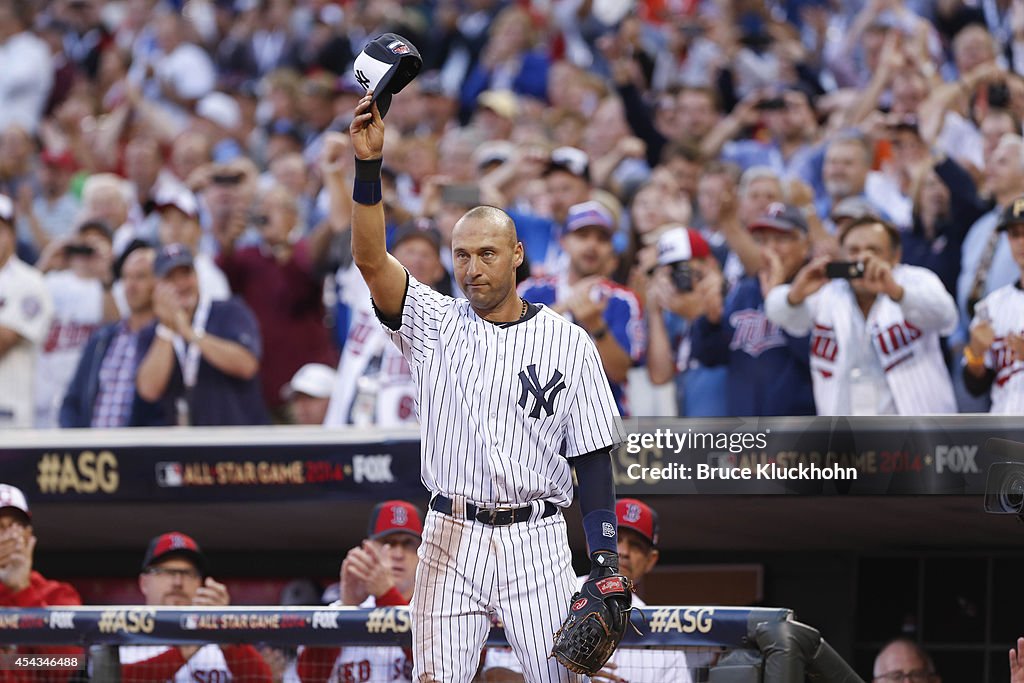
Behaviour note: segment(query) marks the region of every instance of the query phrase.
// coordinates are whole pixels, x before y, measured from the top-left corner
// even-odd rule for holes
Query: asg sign
[[[946,472],[962,474],[974,474],[979,472],[975,459],[979,446],[955,446],[937,445],[935,451],[936,472],[940,474]]]

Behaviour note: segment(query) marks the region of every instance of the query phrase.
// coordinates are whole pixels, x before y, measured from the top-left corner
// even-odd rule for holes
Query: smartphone
[[[785,100],[781,97],[771,97],[759,101],[756,105],[756,109],[763,111],[775,111],[782,110],[786,108]]]
[[[240,172],[235,173],[225,172],[223,173],[216,173],[211,176],[211,182],[220,185],[236,185],[241,183],[244,177],[244,174]]]
[[[464,206],[475,206],[480,204],[480,191],[478,186],[474,184],[450,184],[442,186],[442,200],[444,203],[453,204]]]
[[[825,274],[827,278],[834,279],[852,279],[864,277],[864,266],[863,262],[834,261],[826,264]]]
[[[72,243],[65,246],[64,250],[67,256],[77,255],[86,256],[91,256],[95,254],[95,250],[91,245],[78,243]]]

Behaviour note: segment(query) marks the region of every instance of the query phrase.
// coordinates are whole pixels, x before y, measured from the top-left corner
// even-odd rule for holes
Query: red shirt
[[[217,263],[227,277],[233,293],[241,296],[252,310],[258,320],[263,344],[263,352],[260,368],[264,399],[268,407],[275,408],[284,403],[279,391],[305,363],[322,363],[333,367],[337,365],[337,352],[324,325],[323,280],[315,274],[306,240],[296,244],[291,258],[284,264],[279,263],[266,247],[248,247],[217,257]]]
[[[0,583],[0,607],[22,608],[77,605],[82,605],[81,599],[75,588],[69,584],[46,579],[36,571],[31,571],[29,587],[17,592],[12,591],[6,586]],[[0,670],[0,683],[65,683],[73,672],[57,670],[47,671],[12,670]],[[14,651],[20,655],[39,655],[43,656],[80,655],[84,652],[81,647],[65,646],[18,646]],[[70,633],[68,638],[74,638],[74,634]]]

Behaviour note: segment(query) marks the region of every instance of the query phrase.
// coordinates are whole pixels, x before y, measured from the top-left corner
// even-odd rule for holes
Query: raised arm
[[[352,219],[352,252],[354,261],[369,289],[375,305],[383,316],[396,316],[401,315],[407,281],[403,266],[386,251],[385,218],[383,207],[380,175],[384,137],[384,126],[376,105],[371,102],[372,90],[358,102],[350,129],[351,138],[356,160],[356,177],[353,190]],[[333,143],[328,139],[325,143],[325,154],[332,153],[326,148]]]

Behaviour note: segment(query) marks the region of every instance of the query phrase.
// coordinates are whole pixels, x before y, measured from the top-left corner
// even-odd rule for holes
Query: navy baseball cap
[[[419,238],[425,240],[435,249],[440,251],[442,241],[442,237],[436,222],[429,218],[421,217],[409,221],[397,228],[393,237],[391,248],[393,250],[401,243],[409,239]]]
[[[163,247],[158,253],[155,261],[154,270],[155,274],[158,278],[162,278],[176,268],[183,267],[194,268],[194,262],[193,257],[189,249],[185,246],[181,244],[171,244]]]
[[[1020,196],[1011,201],[1004,210],[1001,215],[996,228],[997,231],[1007,230],[1010,226],[1018,224],[1024,224],[1024,196]]]
[[[409,502],[400,500],[389,500],[377,504],[370,513],[367,535],[372,541],[393,533],[406,533],[421,538],[423,531],[422,516],[418,508]]]
[[[554,149],[551,153],[548,164],[544,172],[545,176],[553,172],[562,171],[583,179],[589,182],[590,178],[589,167],[589,157],[584,151],[574,147],[565,146]]]
[[[610,211],[597,200],[591,200],[571,206],[568,211],[567,219],[562,234],[568,234],[587,227],[596,227],[601,229],[606,233],[610,235],[616,231],[615,219]]]
[[[808,233],[808,225],[803,212],[795,207],[777,202],[770,204],[765,213],[754,220],[748,227],[750,231],[761,229],[768,229],[783,232],[791,232]]]
[[[356,79],[366,91],[374,90],[373,100],[377,105],[380,116],[384,117],[390,106],[393,94],[398,93],[416,77],[422,66],[422,59],[416,47],[409,41],[400,35],[392,33],[385,33],[371,40],[354,60],[353,69]]]
[[[193,538],[181,532],[167,532],[153,538],[150,542],[143,560],[142,569],[144,571],[153,565],[171,557],[184,557],[194,564],[201,574],[206,575],[206,559],[199,546]]]

